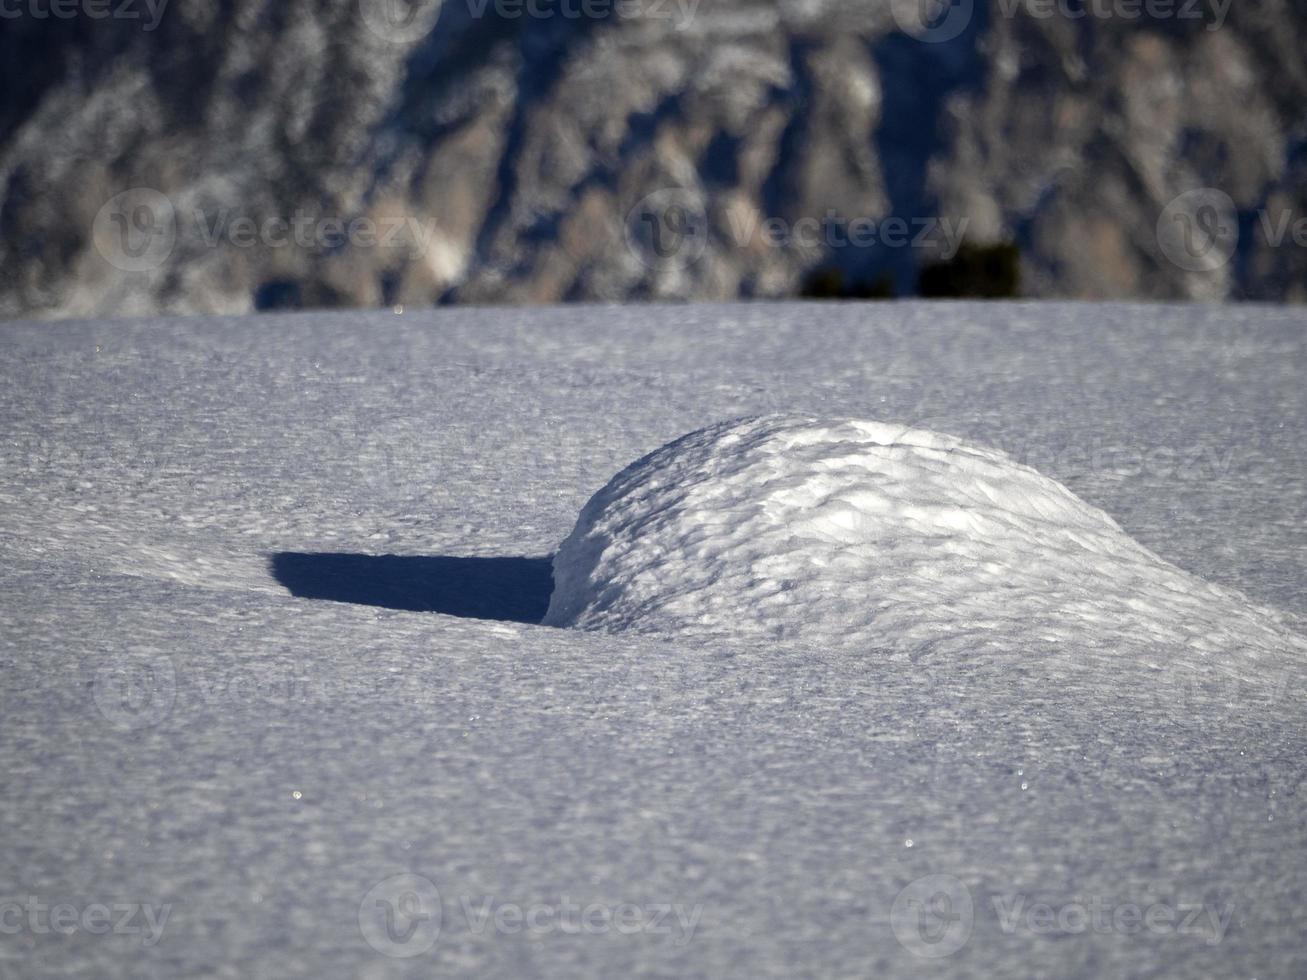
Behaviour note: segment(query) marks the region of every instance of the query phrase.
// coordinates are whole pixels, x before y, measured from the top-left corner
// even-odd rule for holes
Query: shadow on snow
[[[546,612],[552,590],[551,559],[522,557],[378,556],[359,554],[278,552],[271,556],[270,573],[294,596],[412,611],[434,612],[459,617],[538,624]]]

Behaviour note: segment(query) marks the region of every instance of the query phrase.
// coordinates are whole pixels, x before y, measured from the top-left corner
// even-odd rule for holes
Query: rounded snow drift
[[[1096,647],[1148,644],[1255,652],[1298,640],[1236,592],[1209,584],[1170,565],[1128,537],[1108,515],[1078,499],[1065,487],[999,452],[968,446],[952,436],[871,421],[770,416],[722,423],[682,437],[627,467],[589,501],[554,560],[555,588],[544,623],[562,627],[661,634],[678,638],[772,638],[914,650],[1049,647],[1064,641]]]

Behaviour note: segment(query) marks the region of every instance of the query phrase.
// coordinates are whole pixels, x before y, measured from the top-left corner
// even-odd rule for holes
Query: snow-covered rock
[[[1275,617],[1230,589],[1212,585],[1167,563],[1128,536],[1113,519],[1045,476],[1000,452],[968,446],[952,436],[871,421],[793,416],[766,416],[718,424],[682,437],[627,467],[589,501],[554,561],[555,589],[545,623],[557,626],[719,639],[768,637],[925,652],[980,653],[987,647],[1046,649],[1067,641],[1100,649],[1168,647],[1249,657],[1302,644]]]

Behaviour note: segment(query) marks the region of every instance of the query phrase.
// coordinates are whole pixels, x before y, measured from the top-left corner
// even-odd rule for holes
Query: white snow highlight
[[[1303,644],[1277,622],[1277,614],[1170,565],[1126,535],[1114,520],[1058,483],[996,451],[968,446],[952,436],[871,421],[768,415],[718,424],[680,438],[626,468],[590,500],[554,560],[555,587],[546,625],[719,639],[763,637],[925,652],[1049,647],[1073,640],[1080,648],[1171,647],[1248,657]]]

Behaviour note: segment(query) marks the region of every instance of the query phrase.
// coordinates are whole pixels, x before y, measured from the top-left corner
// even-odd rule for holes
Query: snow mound
[[[627,467],[589,501],[554,560],[555,588],[544,623],[555,626],[718,639],[763,637],[927,651],[1049,647],[1061,643],[1100,648],[1183,645],[1196,653],[1221,651],[1246,657],[1303,643],[1270,612],[1170,565],[1126,535],[1108,515],[1080,500],[1062,485],[996,451],[971,447],[950,436],[871,421],[769,415],[719,424],[684,436]]]

